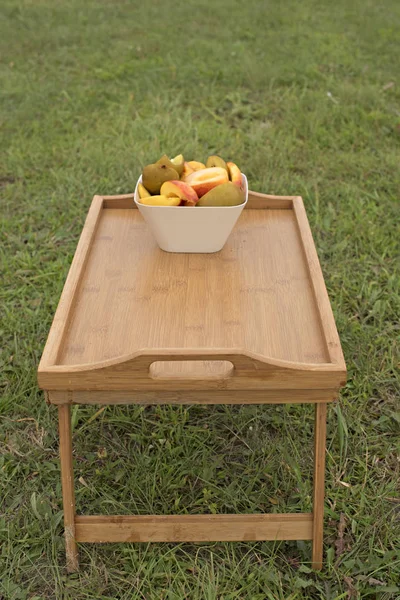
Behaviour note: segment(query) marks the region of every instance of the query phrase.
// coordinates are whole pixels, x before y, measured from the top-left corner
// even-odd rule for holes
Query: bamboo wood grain
[[[60,459],[63,501],[64,519],[64,531],[66,548],[67,570],[71,572],[78,570],[78,552],[76,543],[75,520],[75,500],[73,470],[72,453],[72,442],[71,423],[70,406],[65,404],[58,407],[59,423],[60,449]]]
[[[42,386],[48,389],[91,390],[102,390],[163,391],[194,391],[207,390],[211,392],[232,391],[316,389],[327,389],[338,388],[343,380],[343,371],[330,369],[328,364],[326,371],[317,368],[313,370],[311,365],[306,369],[276,366],[265,364],[264,368],[247,370],[236,368],[232,377],[222,379],[183,377],[179,375],[169,380],[150,377],[148,371],[137,368],[144,367],[143,355],[131,360],[123,359],[121,363],[104,367],[100,365],[93,369],[89,365],[74,369],[67,367],[51,367],[39,374],[39,381]],[[217,356],[214,360],[233,360],[233,356],[222,354]],[[200,354],[198,360],[206,361],[205,354]],[[160,361],[162,355],[155,355],[155,360]],[[173,360],[174,354],[168,356],[169,361]],[[236,360],[236,364],[241,364]]]
[[[292,202],[297,196],[273,196],[251,191],[249,189],[248,201],[245,209],[264,209],[273,208],[288,209],[292,208]],[[102,196],[104,203],[104,208],[137,209],[136,205],[134,202],[134,193],[130,194],[115,196]]]
[[[293,196],[278,196],[268,195],[256,192],[250,191],[249,189],[248,197],[248,201],[245,209],[254,209],[258,210],[267,209],[292,209],[293,205],[293,200],[297,197]]]
[[[60,347],[63,341],[69,319],[77,296],[77,292],[95,234],[98,223],[102,212],[103,204],[103,199],[99,196],[94,196],[82,231],[74,257],[65,283],[42,356],[39,366],[39,370],[45,365],[51,365],[56,363]]]
[[[339,337],[325,284],[323,275],[314,243],[311,231],[305,210],[302,198],[298,197],[293,200],[293,208],[296,216],[304,252],[305,254],[313,288],[314,296],[317,304],[320,321],[324,332],[324,338],[330,359],[333,364],[344,365],[344,360]]]
[[[218,394],[211,394],[207,391],[188,391],[184,392],[146,391],[141,392],[123,391],[72,391],[52,390],[48,392],[48,402],[55,405],[66,404],[97,404],[101,405],[122,404],[269,404],[334,402],[338,395],[338,389],[311,390],[307,389],[303,390],[295,389],[292,390],[218,391]]]
[[[324,509],[324,493],[326,442],[326,427],[327,405],[323,403],[316,405],[315,412],[315,438],[314,461],[313,506],[313,537],[312,564],[313,568],[317,570],[322,568],[323,554],[323,531]]]
[[[217,541],[250,541],[273,540],[312,540],[312,515],[307,513],[299,514],[204,515],[138,516],[77,516],[75,521],[77,541],[82,542],[192,542]]]
[[[138,211],[105,207],[132,201],[132,195],[94,199],[39,367],[38,383],[43,389],[166,391],[304,389],[332,389],[344,384],[345,366],[327,294],[301,199],[294,197],[276,197],[250,192],[251,203],[264,209],[244,211],[225,248],[215,255],[171,255],[158,249]],[[235,367],[230,376],[217,376],[223,360],[231,361]],[[158,374],[149,373],[150,363],[159,361]]]

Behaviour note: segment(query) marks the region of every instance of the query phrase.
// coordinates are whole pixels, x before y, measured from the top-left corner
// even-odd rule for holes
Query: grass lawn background
[[[400,5],[397,0],[269,1],[187,0],[183,3],[74,0],[3,0],[0,7],[1,193],[0,298],[0,598],[8,600],[77,599],[164,599],[275,600],[363,598],[396,599],[400,598],[399,487],[399,284],[400,98]],[[310,543],[297,542],[189,545],[148,544],[81,545],[81,572],[68,576],[65,571],[56,410],[47,406],[36,384],[36,368],[93,193],[108,194],[131,192],[141,167],[166,152],[172,156],[182,151],[188,159],[204,160],[215,152],[238,163],[257,192],[303,195],[349,369],[348,383],[338,403],[329,408],[325,535],[325,567],[321,573],[310,572]],[[197,407],[73,408],[77,512],[96,513],[307,511],[311,510],[312,408],[303,406]]]

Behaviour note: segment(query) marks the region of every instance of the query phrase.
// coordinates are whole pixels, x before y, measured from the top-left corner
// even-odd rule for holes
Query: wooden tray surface
[[[245,389],[249,387],[279,387],[279,377],[289,381],[289,387],[294,387],[297,380],[305,380],[299,387],[308,387],[313,374],[313,387],[337,387],[344,382],[345,366],[338,336],[302,200],[298,197],[275,197],[249,192],[249,201],[223,250],[215,254],[170,254],[160,250],[133,202],[133,195],[114,197],[94,197],[49,336],[39,369],[39,384],[46,389],[167,389],[168,385],[188,389],[198,386],[202,389]]]

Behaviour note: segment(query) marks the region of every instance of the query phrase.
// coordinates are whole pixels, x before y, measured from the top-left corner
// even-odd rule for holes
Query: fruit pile
[[[186,162],[182,154],[170,160],[165,154],[156,163],[145,166],[142,173],[142,183],[138,185],[139,203],[156,206],[234,206],[245,202],[241,171],[234,162],[226,162],[218,156],[210,156],[205,164],[197,161]]]

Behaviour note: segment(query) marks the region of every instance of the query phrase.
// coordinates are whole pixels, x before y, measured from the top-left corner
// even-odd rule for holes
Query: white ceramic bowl
[[[241,205],[217,207],[175,207],[153,206],[144,205],[139,202],[138,187],[142,180],[141,176],[136,185],[134,199],[137,207],[147,223],[161,249],[168,252],[183,253],[210,253],[217,252],[223,248],[233,228],[248,200],[248,185],[246,176],[242,174],[243,185],[245,194],[245,200]]]

